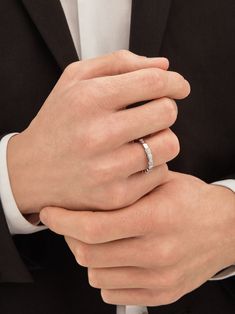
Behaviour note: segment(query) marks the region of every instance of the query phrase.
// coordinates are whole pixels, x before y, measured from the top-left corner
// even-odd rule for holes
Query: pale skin
[[[173,99],[183,99],[190,93],[190,85],[180,74],[168,71],[168,63],[166,59],[140,57],[124,51],[106,56],[70,65],[63,74],[37,116],[25,131],[11,139],[8,148],[8,166],[12,188],[17,204],[23,214],[36,214],[41,212],[41,220],[53,231],[64,236],[78,263],[88,268],[89,281],[92,286],[101,289],[104,302],[116,304],[139,304],[153,306],[171,303],[203,283],[217,272],[235,262],[235,228],[235,204],[234,194],[228,189],[207,184],[196,178],[168,171],[166,163],[179,153],[179,143],[175,134],[169,129],[177,117],[177,108]],[[146,157],[140,144],[132,141],[144,136],[153,153],[156,168],[148,175],[142,172],[146,167]],[[125,109],[129,105],[140,101],[147,101],[145,105],[134,109]]]
[[[25,131],[11,139],[8,146],[8,166],[12,189],[18,206],[23,214],[37,214],[45,206],[59,206],[74,210],[115,209],[127,206],[135,202],[164,181],[167,174],[166,162],[174,158],[179,153],[179,143],[177,137],[169,128],[175,121],[177,116],[177,107],[173,99],[181,99],[186,97],[190,91],[189,83],[178,73],[166,71],[169,64],[167,58],[152,58],[141,57],[126,51],[120,51],[115,53],[95,59],[71,64],[64,72],[53,90],[37,115]],[[146,167],[146,157],[140,144],[133,141],[144,136],[152,149],[155,161],[155,169],[147,176],[142,172]],[[146,100],[146,104],[138,108],[126,109],[127,105]]]
[[[119,210],[107,212],[77,212],[59,208],[46,208],[41,211],[41,220],[53,231],[64,236],[78,263],[83,266],[88,268],[88,277],[91,286],[100,289],[103,300],[107,303],[116,304],[158,306],[173,303],[208,280],[219,271],[235,263],[235,200],[234,193],[228,189],[218,186],[208,184],[194,177],[178,173],[169,172],[167,180],[160,186],[134,204]]]

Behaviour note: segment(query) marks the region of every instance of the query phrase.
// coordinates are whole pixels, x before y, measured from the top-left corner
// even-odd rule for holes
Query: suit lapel
[[[163,38],[171,3],[172,0],[132,0],[132,14],[131,25],[130,46],[130,50],[138,54],[150,57],[158,56],[160,52],[161,45]]]
[[[64,13],[59,0],[21,0],[32,20],[42,37],[55,59],[62,70],[70,63],[78,60],[78,58],[66,20]]]
[[[72,39],[64,14],[63,10],[58,0],[39,0],[35,1],[31,0],[21,0],[31,18],[54,57],[58,64],[62,70],[71,62],[78,60],[78,58]],[[170,6],[172,0],[132,0],[132,16],[131,25],[130,50],[141,55],[145,55],[150,57],[159,55],[162,41],[167,22]]]

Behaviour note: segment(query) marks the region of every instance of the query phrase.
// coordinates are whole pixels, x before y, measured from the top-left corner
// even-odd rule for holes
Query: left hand
[[[129,304],[155,306],[173,303],[187,293],[197,288],[221,270],[235,263],[235,197],[233,192],[226,188],[208,184],[194,177],[178,173],[169,172],[169,180],[136,203],[124,209],[108,212],[75,212],[57,208],[44,209],[41,213],[41,219],[50,229],[64,236],[78,263],[88,268],[90,286],[101,289],[103,299],[106,303],[117,304]]]

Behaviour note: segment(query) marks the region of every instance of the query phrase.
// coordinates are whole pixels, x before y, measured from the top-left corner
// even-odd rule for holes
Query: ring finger
[[[166,129],[152,136],[148,137],[144,139],[148,145],[151,151],[153,158],[154,167],[161,165],[168,162],[173,159],[178,155],[180,147],[179,146],[179,142],[177,137],[170,129]],[[148,165],[148,159],[141,143],[137,142],[132,142],[120,148],[118,153],[118,157],[122,162],[122,169],[126,170],[122,172],[127,177],[132,175],[136,173],[147,169]]]

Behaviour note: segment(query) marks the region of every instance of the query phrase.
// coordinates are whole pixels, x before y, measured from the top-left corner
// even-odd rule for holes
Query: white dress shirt
[[[131,0],[69,0],[60,0],[65,14],[75,47],[81,60],[95,57],[121,49],[128,49],[129,45],[131,14]],[[9,229],[12,234],[24,234],[31,233],[43,230],[45,227],[34,226],[27,221],[21,214],[16,204],[11,188],[7,166],[7,146],[9,139],[16,134],[12,133],[4,137],[0,143],[0,196]],[[117,306],[117,314],[140,314],[147,313],[146,307],[126,306]],[[223,279],[235,275],[235,266],[224,271],[214,278],[214,280]],[[235,180],[225,180],[214,183],[230,188],[235,193]]]

